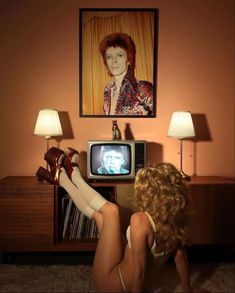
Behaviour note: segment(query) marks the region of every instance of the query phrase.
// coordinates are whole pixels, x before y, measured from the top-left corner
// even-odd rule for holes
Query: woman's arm
[[[188,262],[186,249],[184,248],[186,247],[182,246],[181,247],[177,249],[175,254],[174,259],[177,271],[181,282],[182,290],[185,292],[192,292],[191,286],[190,283],[190,278]]]
[[[146,216],[142,213],[137,213],[132,216],[131,221],[130,229],[131,237],[131,245],[133,261],[134,270],[133,275],[133,280],[132,285],[131,292],[142,292],[145,274],[146,257],[146,253],[148,244],[148,234],[146,226]],[[148,222],[147,225],[149,224]]]

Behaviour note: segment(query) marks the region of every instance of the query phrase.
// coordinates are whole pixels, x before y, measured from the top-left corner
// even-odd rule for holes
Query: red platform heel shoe
[[[39,167],[37,171],[36,176],[40,179],[42,179],[51,184],[56,185],[60,185],[59,181],[60,177],[61,169],[58,167],[55,172],[49,171],[42,167]]]
[[[53,176],[52,176],[51,172],[50,172],[44,168],[40,166],[36,173],[36,175],[38,178],[39,179],[44,180],[49,183],[52,184],[54,184]]]
[[[77,161],[79,157],[79,152],[76,150],[70,147],[69,147],[64,150],[65,157],[64,158],[63,164],[67,172],[68,177],[71,179],[72,171],[73,173],[73,167],[79,167]]]
[[[56,168],[56,171],[54,172],[51,171],[51,172],[40,166],[36,173],[36,176],[40,179],[42,179],[51,184],[56,185],[60,185],[59,183],[59,179],[61,171],[60,167]]]
[[[50,183],[55,185],[59,185],[59,178],[61,171],[62,163],[64,156],[64,152],[58,148],[52,147],[47,152],[44,157],[50,167],[50,171],[47,170],[42,167],[39,168],[36,174],[37,178],[41,178]]]
[[[56,169],[58,165],[62,165],[62,161],[64,157],[64,152],[60,149],[55,147],[51,147],[46,153],[44,157],[44,158],[49,165],[52,172]]]

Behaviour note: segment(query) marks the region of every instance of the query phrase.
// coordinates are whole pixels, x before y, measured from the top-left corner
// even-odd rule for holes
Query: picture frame
[[[140,9],[134,8],[126,9],[113,9],[81,8],[79,11],[79,117],[96,117],[107,118],[111,117],[146,118],[155,118],[157,115],[157,89],[156,85],[157,77],[157,59],[158,37],[158,9]],[[120,56],[127,59],[122,65],[116,56]],[[114,61],[119,64],[112,65]],[[128,39],[123,40],[123,36]],[[136,48],[134,53],[133,46]],[[135,43],[132,47],[129,45]],[[123,56],[118,53],[122,52]],[[122,73],[121,68],[124,68]]]

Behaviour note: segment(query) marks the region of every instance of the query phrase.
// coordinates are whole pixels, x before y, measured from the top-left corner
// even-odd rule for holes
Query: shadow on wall
[[[212,139],[208,123],[207,118],[205,114],[192,114],[192,118],[195,130],[195,138],[193,139],[195,142],[204,141],[212,141]]]
[[[160,144],[153,142],[147,142],[147,160],[146,165],[152,165],[157,163],[162,162],[163,158],[163,146]],[[135,139],[131,129],[130,123],[126,123],[125,125],[124,136],[126,140],[133,140]]]
[[[126,123],[125,125],[124,136],[126,140],[134,140],[134,136],[130,127],[130,123]]]
[[[162,144],[160,144],[153,142],[148,142],[147,145],[147,165],[151,165],[159,163],[163,161],[163,148]]]
[[[62,140],[69,139],[73,139],[74,137],[74,136],[70,120],[68,112],[64,112],[60,111],[58,112],[60,120],[63,133],[63,135],[62,136],[52,137],[56,140],[57,144],[57,147],[60,148],[60,144]]]
[[[81,151],[79,155],[79,166],[81,173],[81,175],[84,177],[82,178],[87,178],[87,152],[83,151]]]
[[[194,126],[195,132],[195,136],[193,139],[189,139],[194,143],[193,151],[194,165],[194,170],[193,175],[196,176],[197,174],[197,143],[202,142],[208,142],[212,141],[212,138],[209,126],[206,115],[202,113],[192,113],[192,118]]]
[[[74,137],[74,136],[71,124],[70,119],[68,112],[62,111],[60,111],[59,114],[59,116],[63,133],[63,135],[62,136],[57,138],[57,140],[68,139],[73,139]]]

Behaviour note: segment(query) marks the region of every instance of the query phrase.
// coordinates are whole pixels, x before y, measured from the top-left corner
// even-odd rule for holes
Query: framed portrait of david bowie
[[[158,9],[101,9],[81,8],[79,11],[79,113],[80,117],[109,117],[150,118],[155,118],[157,114],[157,58],[158,36]]]

